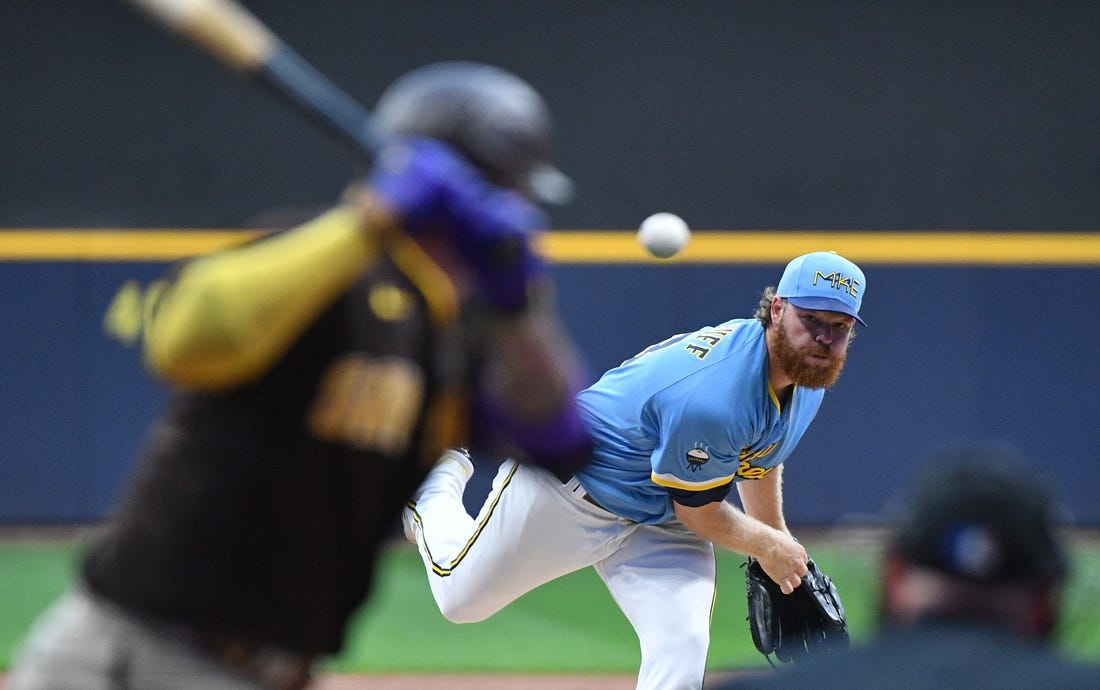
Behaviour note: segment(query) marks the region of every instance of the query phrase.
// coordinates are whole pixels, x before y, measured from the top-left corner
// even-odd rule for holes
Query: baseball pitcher
[[[825,391],[841,373],[866,287],[864,273],[852,262],[832,252],[815,252],[792,259],[775,288],[766,288],[754,317],[727,321],[661,341],[611,370],[577,397],[595,448],[590,462],[574,474],[556,474],[506,461],[500,467],[487,500],[476,517],[467,516],[460,499],[474,464],[458,450],[445,454],[404,511],[407,534],[420,548],[437,605],[447,618],[456,622],[481,621],[534,587],[577,569],[593,566],[638,634],[642,658],[637,687],[650,690],[699,689],[703,682],[715,585],[715,545],[748,555],[777,598],[833,642],[846,637],[840,604],[827,613],[818,606],[831,602],[804,547],[789,532],[783,516],[781,478],[784,467],[821,405]],[[814,642],[801,626],[797,634],[761,617],[756,630],[770,636],[761,651],[787,659]],[[813,590],[814,608],[797,606],[802,595]],[[728,500],[735,486],[741,507]],[[826,622],[840,626],[825,633],[819,629]]]

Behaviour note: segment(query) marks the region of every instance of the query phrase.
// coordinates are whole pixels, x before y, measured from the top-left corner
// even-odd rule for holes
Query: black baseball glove
[[[849,641],[845,613],[836,588],[828,577],[821,572],[811,560],[808,564],[809,572],[792,594],[786,596],[755,559],[749,557],[746,569],[746,581],[749,626],[754,645],[771,662],[769,655],[773,652],[780,662],[798,661],[814,653],[826,653],[847,648]]]

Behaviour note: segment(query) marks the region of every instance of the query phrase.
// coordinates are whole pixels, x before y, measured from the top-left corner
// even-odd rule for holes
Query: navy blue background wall
[[[555,228],[628,230],[654,210],[674,210],[703,230],[773,229],[777,246],[789,230],[827,230],[822,239],[856,230],[1100,231],[1100,4],[1092,2],[810,2],[470,0],[466,2],[330,0],[312,3],[256,0],[247,4],[287,41],[353,94],[371,104],[394,77],[417,65],[446,58],[495,62],[524,76],[545,94],[557,117],[554,158],[578,182],[577,202],[552,212]],[[302,213],[329,204],[357,171],[348,158],[261,91],[152,27],[121,3],[49,0],[0,5],[0,21],[8,30],[0,49],[0,228],[238,228],[264,224],[280,213]],[[850,365],[790,465],[787,506],[792,524],[871,519],[915,473],[928,450],[968,437],[1009,439],[1033,455],[1036,475],[1050,478],[1062,492],[1068,513],[1083,523],[1100,524],[1100,475],[1093,466],[1100,435],[1100,364],[1095,354],[1100,272],[1093,261],[1051,266],[930,265],[903,261],[868,263],[867,330],[855,341]],[[135,352],[104,334],[101,321],[114,293],[126,280],[150,281],[164,265],[109,257],[98,261],[21,260],[11,252],[0,254],[0,521],[88,521],[104,515],[163,393],[142,375]],[[762,286],[776,282],[782,265],[558,264],[563,312],[595,371],[609,367],[649,343],[673,333],[751,312]]]

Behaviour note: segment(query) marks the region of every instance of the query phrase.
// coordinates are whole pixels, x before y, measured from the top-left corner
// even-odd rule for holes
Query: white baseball
[[[659,212],[651,215],[642,222],[638,230],[637,237],[640,244],[644,247],[654,256],[660,258],[670,258],[684,249],[690,239],[690,229],[684,220],[675,214],[667,212]]]

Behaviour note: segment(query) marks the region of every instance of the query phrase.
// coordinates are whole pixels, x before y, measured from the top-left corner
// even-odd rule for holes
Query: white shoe
[[[419,526],[417,522],[417,518],[413,509],[407,504],[402,513],[402,520],[404,536],[409,542],[415,545],[417,544],[417,531]]]
[[[465,487],[474,472],[474,465],[467,448],[452,448],[446,450],[436,462],[429,476],[441,470],[446,471],[461,480],[461,488]],[[403,509],[402,518],[404,535],[410,543],[416,544],[419,527],[418,517],[415,511],[415,506],[420,496],[423,483]]]
[[[462,472],[463,484],[467,483],[474,473],[474,465],[469,452],[466,448],[450,448],[445,451],[437,461],[435,466],[438,467],[449,461],[453,461],[459,464]]]

